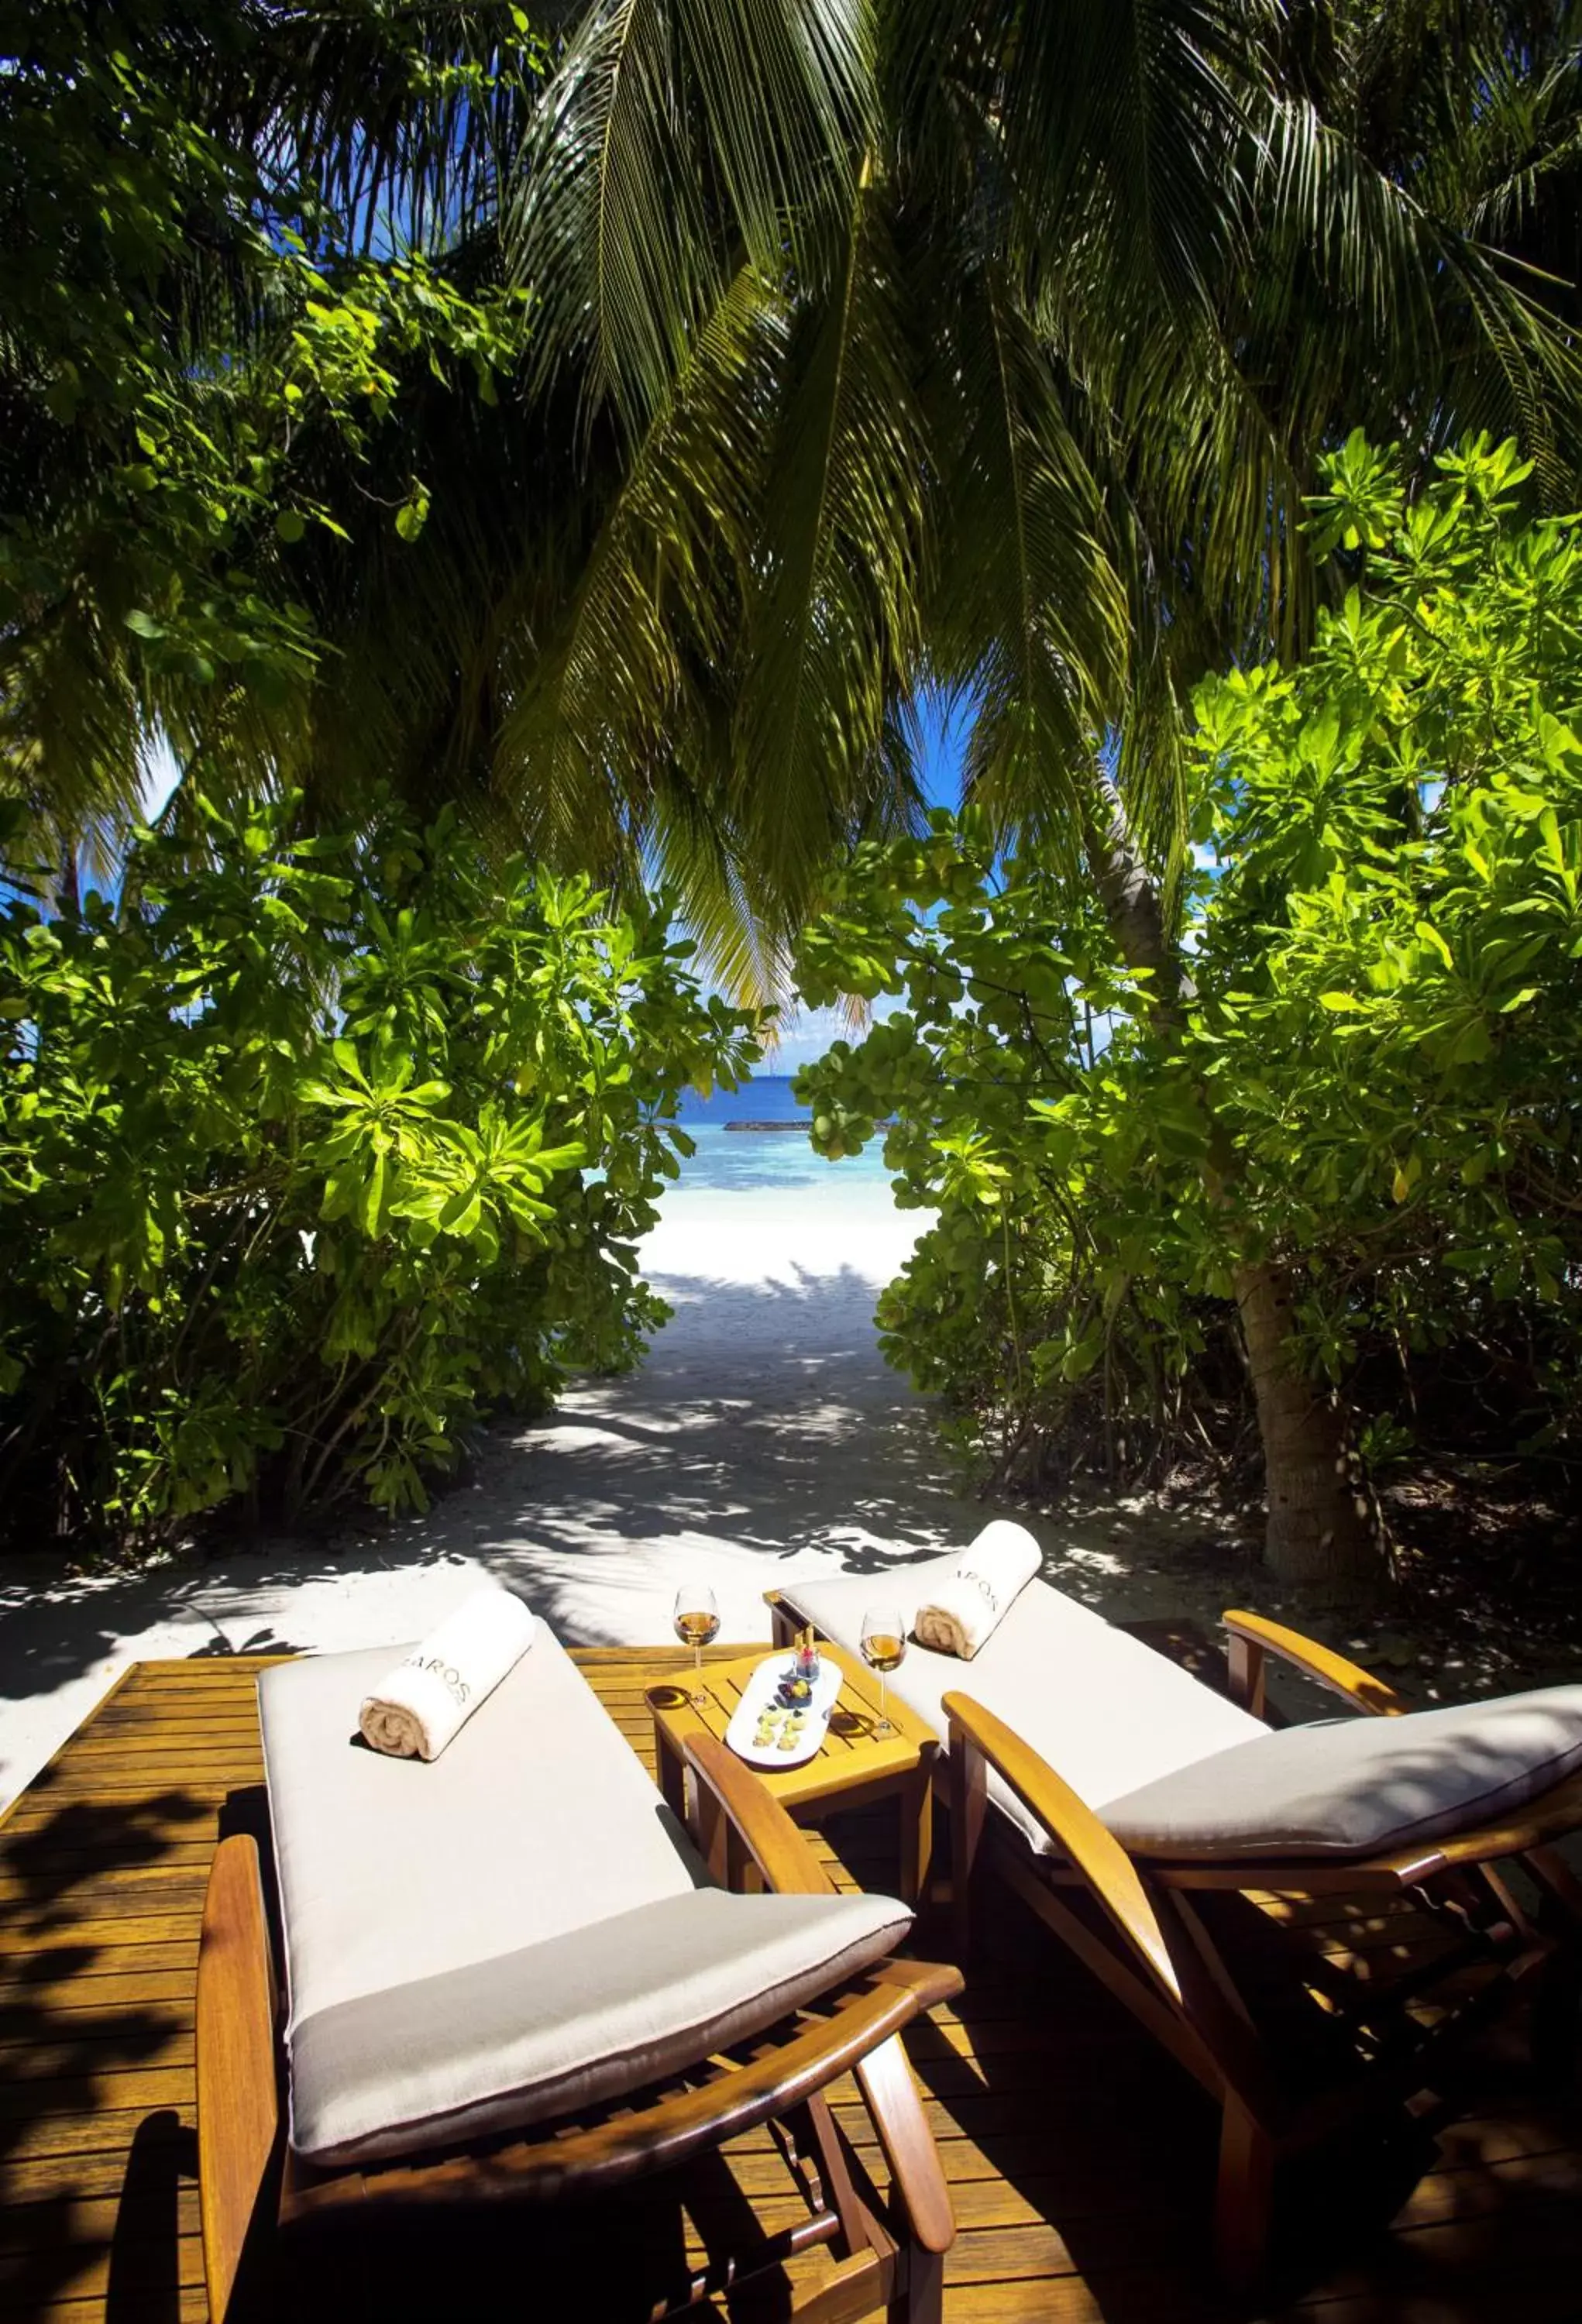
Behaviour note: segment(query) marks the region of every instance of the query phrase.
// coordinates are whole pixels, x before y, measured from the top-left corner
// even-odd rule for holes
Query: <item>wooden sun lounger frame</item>
[[[302,2164],[285,2145],[285,2058],[273,1950],[254,1840],[241,1835],[223,1840],[212,1864],[202,1924],[197,1988],[198,2144],[205,2270],[212,2324],[237,2324],[279,2312],[269,2289],[281,2244],[429,2216],[439,2236],[469,2207],[511,2203],[523,2209],[579,2198],[678,2164],[768,2120],[781,2125],[784,2149],[809,2203],[809,2217],[754,2249],[752,2268],[729,2278],[736,2285],[819,2244],[831,2246],[835,2264],[819,2285],[776,2310],[799,2324],[845,2324],[884,2308],[890,2324],[938,2324],[954,2219],[939,2155],[899,2036],[911,2018],[962,1990],[956,1969],[891,1958],[837,1987],[785,2028],[775,2029],[729,2060],[701,2061],[696,2072],[579,2122],[559,2121],[479,2151],[323,2172]],[[834,1886],[791,1818],[720,1741],[699,1735],[685,1747],[695,1778],[695,1835],[716,1877],[738,1889],[763,1886],[780,1894],[835,1894]],[[854,2072],[892,2172],[892,2194],[882,2210],[861,2192],[824,2090],[844,2073]],[[720,2286],[704,2274],[658,2315],[680,2312]],[[337,2312],[345,2312],[346,2270],[338,2271]]]
[[[1362,2113],[1419,2095],[1432,2060],[1452,2033],[1485,2015],[1499,1995],[1552,1969],[1557,2008],[1576,1998],[1570,1985],[1582,1948],[1582,1887],[1554,1844],[1582,1827],[1582,1775],[1571,1777],[1515,1815],[1420,1849],[1359,1861],[1166,1865],[1131,1856],[1067,1784],[1013,1730],[964,1689],[944,1696],[948,1748],[935,1759],[935,1782],[950,1813],[952,1904],[958,1960],[969,1967],[974,1950],[974,1880],[992,1868],[1221,2104],[1222,2118],[1215,2218],[1215,2246],[1221,2275],[1234,2290],[1251,2291],[1263,2278],[1269,2252],[1275,2167],[1281,2157],[1316,2145]],[[1497,1962],[1500,1975],[1475,2011],[1462,2010],[1346,2089],[1304,2103],[1291,2099],[1194,1896],[1216,1891],[1302,1899],[1417,1896],[1436,1910],[1455,1913],[1471,1951]],[[1399,1716],[1411,1707],[1383,1681],[1304,1635],[1247,1611],[1227,1612],[1229,1695],[1239,1706],[1265,1720],[1268,1658],[1276,1656],[1370,1716]],[[1059,1854],[1037,1857],[1005,1818],[987,1814],[986,1775],[991,1765],[1050,1833]],[[1496,1868],[1519,1859],[1552,1911],[1553,1925],[1541,1929]],[[776,1645],[787,1644],[800,1618],[792,1591],[767,1592]]]
[[[1244,2292],[1263,2280],[1269,2251],[1274,2172],[1281,2157],[1311,2148],[1365,2112],[1420,2095],[1446,2038],[1538,1972],[1571,1964],[1582,1926],[1582,1890],[1553,1844],[1582,1825],[1582,1775],[1568,1779],[1517,1813],[1428,1844],[1359,1861],[1162,1863],[1130,1854],[1053,1769],[966,1690],[946,1695],[954,1914],[959,1959],[966,1963],[974,1947],[974,1876],[989,1864],[1220,2103],[1222,2113],[1215,2223],[1216,2256],[1226,2281]],[[1281,2080],[1223,1951],[1194,1900],[1215,1891],[1294,1899],[1417,1897],[1437,1912],[1455,1914],[1467,1958],[1487,1960],[1497,1970],[1474,2003],[1422,2032],[1397,2015],[1399,2049],[1338,2089],[1293,2100]],[[1263,1718],[1268,1657],[1279,1656],[1370,1716],[1397,1716],[1409,1708],[1384,1683],[1302,1635],[1248,1612],[1226,1613],[1232,1699]],[[986,1776],[993,1766],[1057,1842],[1056,1858],[1036,1857],[1004,1818],[987,1815]],[[1560,1927],[1542,1929],[1496,1868],[1515,1858],[1523,1864]],[[1355,2022],[1376,2024],[1391,2005],[1355,1988]],[[1074,1910],[1075,1892],[1099,1911]]]

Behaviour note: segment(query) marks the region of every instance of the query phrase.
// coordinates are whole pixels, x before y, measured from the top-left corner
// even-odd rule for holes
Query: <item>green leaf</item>
[[[425,526],[430,508],[430,494],[426,489],[420,485],[415,487],[397,512],[394,526],[400,538],[406,542],[415,541]]]
[[[1393,1173],[1392,1186],[1393,1201],[1399,1204],[1408,1200],[1421,1176],[1422,1166],[1420,1156],[1413,1153],[1402,1166],[1397,1167]]]

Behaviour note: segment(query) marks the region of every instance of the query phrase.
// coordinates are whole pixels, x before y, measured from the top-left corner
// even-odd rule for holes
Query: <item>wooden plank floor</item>
[[[256,1658],[142,1664],[125,1676],[0,1824],[0,2315],[85,2324],[198,2324],[205,2316],[194,2172],[192,2001],[205,1871],[221,1824],[256,1815],[261,1768],[254,1693]],[[1052,2324],[1230,2324],[1207,2280],[1203,2241],[1215,2133],[1209,2108],[1097,1988],[1007,1901],[990,1970],[908,2043],[952,2186],[961,2230],[948,2268],[948,2324],[1049,2319]],[[1291,2298],[1265,2313],[1316,2324],[1537,2324],[1582,2314],[1582,2106],[1535,2095],[1509,2043],[1481,2059],[1439,2148],[1387,2159],[1332,2204],[1314,2192],[1319,2241],[1293,2262]],[[737,2144],[712,2183],[690,2193],[680,2234],[689,2265],[711,2246],[715,2218],[750,2204],[766,2228],[785,2218],[781,2162],[764,2132]],[[643,1685],[681,1659],[675,1649],[581,1654],[585,1673],[641,1757],[651,1757]],[[893,1883],[893,1817],[879,1814],[833,1822],[821,1848],[844,1885]],[[585,2276],[575,2301],[546,2302],[541,2295],[510,2312],[597,2319],[607,2311]],[[1333,1944],[1393,1946],[1401,1932],[1384,1920],[1326,1932]],[[851,2092],[837,2107],[879,2182],[883,2166]],[[942,1940],[925,1924],[918,1950]]]

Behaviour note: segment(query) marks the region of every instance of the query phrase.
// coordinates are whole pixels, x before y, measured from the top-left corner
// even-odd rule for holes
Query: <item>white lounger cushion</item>
[[[381,1757],[356,1735],[359,1702],[392,1663],[391,1648],[285,1662],[260,1678],[259,1696],[289,1975],[293,2144],[318,2162],[362,2159],[436,2146],[465,2123],[501,2129],[579,2101],[559,2094],[598,2087],[605,2097],[707,2052],[717,2017],[722,2043],[765,2024],[845,1969],[892,1950],[911,1917],[893,1899],[717,1899],[690,1841],[573,1663],[541,1621],[532,1647],[433,1764]],[[616,1957],[627,1969],[623,2005]]]
[[[971,1663],[910,1643],[903,1662],[887,1683],[946,1740],[942,1696],[955,1691],[978,1701],[1029,1743],[1091,1807],[1266,1732],[1261,1722],[1216,1693],[1165,1657],[1037,1578],[1029,1583]],[[899,1604],[910,1627],[913,1612],[940,1576],[954,1570],[959,1552],[889,1568],[882,1578],[842,1576],[827,1581],[799,1581],[783,1591],[784,1598],[834,1641],[856,1654],[863,1608],[877,1600]],[[1047,1833],[997,1776],[990,1775],[990,1795],[1039,1853],[1054,1852]]]
[[[319,2163],[347,2163],[453,2145],[617,2098],[749,2036],[893,1948],[911,1922],[906,1909],[887,1897],[745,1896],[701,1888],[496,1959],[341,2005],[299,2023],[292,2047],[292,2144]]]
[[[532,1649],[483,1704],[440,1758],[430,1764],[377,1755],[356,1737],[359,1703],[400,1653],[390,1648],[300,1658],[270,1669],[258,1683],[263,1737],[287,1949],[291,2024],[348,2000],[505,1954],[708,1883],[705,1869],[634,1754],[554,1636],[541,1620]]]
[[[1104,1821],[1130,1850],[1163,1858],[1239,1860],[1363,1857],[1411,1848],[1514,1812],[1582,1766],[1582,1686],[1567,1686],[1393,1718],[1360,1716],[1299,1726],[1263,1736],[1112,1801],[1101,1810]]]

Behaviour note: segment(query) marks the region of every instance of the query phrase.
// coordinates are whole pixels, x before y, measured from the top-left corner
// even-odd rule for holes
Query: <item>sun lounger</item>
[[[1481,2021],[1516,1987],[1574,2008],[1582,1893],[1554,1843],[1582,1827],[1582,1687],[1450,1710],[1411,1713],[1384,1683],[1313,1642],[1252,1614],[1229,1614],[1231,1701],[1037,1580],[970,1665],[913,1646],[890,1683],[939,1729],[951,1829],[953,1898],[962,1960],[978,1934],[984,1873],[994,1869],[1199,2080],[1223,2107],[1216,2230],[1221,2272],[1238,2286],[1257,2281],[1268,2255],[1275,2163],[1355,2124],[1366,2110],[1420,2098],[1452,2034]],[[1360,1899],[1372,1914],[1410,1899],[1445,1938],[1433,1960],[1385,1979],[1377,1959],[1355,1976],[1283,1928],[1268,1900]],[[1370,1716],[1273,1730],[1263,1722],[1267,1659],[1279,1655]],[[810,1620],[837,1643],[854,1641],[873,1581],[846,1576],[780,1594],[776,1625]],[[885,1578],[887,1599],[926,1587],[926,1563]]]
[[[315,2273],[365,2277],[371,2251],[402,2232],[453,2240],[458,2296],[466,2289],[470,2218],[520,2206],[524,2270],[531,2266],[532,2207],[585,2197],[699,2153],[762,2122],[791,2117],[822,2175],[809,2218],[758,2253],[772,2264],[815,2242],[837,2255],[818,2315],[937,2316],[941,2263],[954,2229],[933,2143],[896,2035],[914,2015],[960,1988],[957,1972],[893,1958],[911,1917],[894,1899],[838,1895],[795,1826],[745,1768],[707,1735],[692,1748],[696,1836],[683,1830],[569,1657],[541,1624],[532,1649],[433,1765],[382,1757],[354,1738],[358,1701],[390,1665],[390,1651],[302,1658],[266,1673],[260,1696],[289,2016],[277,2023],[272,1946],[254,1842],[228,1838],[216,1855],[205,1914],[198,1998],[199,2181],[210,2310],[216,2324],[273,2307],[262,2277],[311,2245]],[[863,2198],[821,2090],[854,2067],[893,2175],[891,2218]],[[722,1880],[750,1859],[770,1894],[734,1894]]]
[[[887,1685],[946,1740],[945,1694],[957,1687],[971,1692],[1055,1764],[1086,1800],[1099,1803],[1263,1730],[1256,1719],[1196,1681],[1187,1671],[1037,1578],[1022,1590],[972,1662],[911,1643]],[[853,1654],[859,1653],[862,1612],[876,1598],[895,1605],[908,1626],[941,1576],[954,1571],[958,1554],[895,1566],[883,1577],[842,1576],[802,1582],[770,1597],[778,1644],[806,1622]],[[1036,1851],[1047,1852],[1050,1842],[1011,1788],[995,1775],[990,1788],[996,1806]]]

